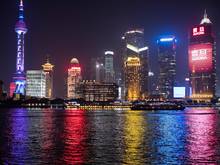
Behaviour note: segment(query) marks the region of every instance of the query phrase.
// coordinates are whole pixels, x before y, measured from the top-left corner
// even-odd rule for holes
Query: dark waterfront
[[[196,164],[200,163],[205,164],[220,164],[220,116],[217,110],[209,108],[193,109],[191,108],[184,111],[159,111],[155,112],[133,111],[93,111],[59,110],[37,110],[15,109],[1,109],[0,118],[0,152],[1,164],[112,164]]]

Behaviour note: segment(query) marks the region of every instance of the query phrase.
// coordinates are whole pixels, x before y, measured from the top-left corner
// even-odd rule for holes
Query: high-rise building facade
[[[190,96],[193,100],[197,100],[210,101],[214,96],[215,98],[216,84],[216,54],[215,41],[212,29],[212,24],[210,20],[207,16],[206,12],[205,11],[204,17],[201,22],[200,25],[193,27],[190,32],[189,43],[188,53],[189,55],[189,74],[191,90],[191,96]]]
[[[19,19],[15,26],[15,31],[17,34],[17,53],[16,68],[16,72],[14,76],[13,77],[13,81],[11,84],[11,86],[15,85],[15,90],[13,93],[20,95],[25,95],[26,80],[25,76],[24,65],[24,37],[28,30],[24,21],[24,9],[23,2],[24,1],[20,0],[19,9]]]
[[[161,38],[157,41],[158,45],[158,61],[159,67],[158,86],[158,91],[160,95],[167,99],[172,99],[173,97],[173,89],[175,84],[176,68],[176,40],[174,36],[166,36],[168,37],[163,37]]]
[[[26,95],[31,97],[35,97],[42,98],[46,97],[46,73],[42,70],[27,70],[26,77],[27,82]]]
[[[67,87],[67,98],[70,99],[74,99],[78,98],[77,92],[76,90],[81,80],[82,80],[81,75],[81,69],[78,59],[74,58],[73,58],[70,63],[70,66],[68,70]]]
[[[125,48],[122,59],[124,67],[123,68],[123,73],[122,79],[124,83],[122,91],[122,98],[124,94],[124,97],[126,99],[132,100],[137,99],[146,98],[148,95],[148,81],[149,63],[148,52],[149,48],[146,45],[144,41],[144,30],[142,29],[135,29],[130,31],[126,32],[122,39],[123,39],[125,44],[124,46]],[[133,86],[127,83],[131,82],[127,78],[132,76],[127,72],[127,67],[131,65],[128,65],[128,66],[124,63],[131,63],[129,62],[137,64],[135,71],[138,70],[138,77],[140,77],[136,80],[136,89],[140,91],[136,91],[128,88]],[[133,99],[129,99],[132,97],[129,96],[136,96],[131,98],[135,98]],[[136,92],[132,94],[130,92]]]
[[[42,65],[43,69],[44,73],[45,71],[46,77],[46,98],[51,98],[49,99],[53,98],[53,71],[54,65],[51,64],[49,60],[49,58],[48,58],[46,63]]]
[[[114,65],[113,61],[114,62],[113,58],[114,52],[112,51],[106,51],[105,54],[105,61],[104,65],[105,69],[105,82],[110,83],[116,82],[115,81],[115,74],[114,69]]]
[[[132,101],[139,100],[141,96],[141,72],[140,74],[141,69],[141,65],[140,58],[138,57],[128,57],[126,61],[125,62],[124,66],[125,70],[125,81],[126,91],[125,95],[126,97],[125,99],[129,101]]]

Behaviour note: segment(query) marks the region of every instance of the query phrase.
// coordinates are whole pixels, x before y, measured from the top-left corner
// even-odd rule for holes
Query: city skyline
[[[84,69],[92,57],[102,56],[104,51],[110,49],[117,52],[120,48],[121,38],[124,32],[132,28],[140,27],[145,29],[145,42],[150,46],[150,59],[153,65],[157,60],[157,54],[155,50],[156,46],[156,39],[162,35],[175,35],[178,41],[177,44],[178,48],[177,53],[177,65],[182,61],[181,66],[177,66],[177,70],[178,80],[183,80],[187,72],[187,60],[188,52],[187,54],[188,34],[189,28],[199,23],[203,16],[205,8],[209,17],[213,23],[217,41],[217,48],[219,47],[219,26],[217,8],[218,4],[217,1],[194,1],[189,4],[183,1],[183,6],[188,6],[189,9],[197,6],[194,10],[190,9],[188,13],[184,13],[183,10],[177,11],[178,7],[174,11],[172,15],[170,10],[176,6],[169,1],[165,4],[157,5],[163,9],[157,12],[157,16],[149,16],[149,11],[144,9],[150,7],[153,9],[157,7],[156,3],[151,2],[147,4],[143,1],[134,2],[134,4],[126,3],[127,7],[120,11],[125,1],[121,0],[118,4],[115,2],[106,2],[106,6],[102,3],[95,5],[87,2],[91,7],[87,14],[80,11],[80,6],[82,7],[85,2],[75,3],[79,8],[76,12],[68,6],[71,2],[66,1],[59,6],[57,2],[51,3],[47,2],[41,7],[40,2],[32,2],[24,1],[26,22],[30,30],[27,35],[25,41],[25,70],[32,69],[39,69],[45,58],[48,53],[51,55],[52,62],[56,67],[54,74],[56,91],[55,96],[62,97],[64,89],[58,87],[63,86],[64,82],[58,78],[60,74],[64,76],[67,71],[68,61],[74,57],[78,58],[81,62]],[[18,14],[17,6],[18,2],[3,2],[5,7],[9,7],[11,12],[6,20],[7,25],[3,32],[5,33],[0,41],[5,45],[2,56],[4,61],[0,69],[7,68],[5,72],[0,75],[0,77],[5,83],[7,89],[11,78],[9,75],[13,74],[15,69],[16,47],[16,36],[12,30]],[[181,21],[174,17],[176,11],[184,16]],[[108,9],[112,9],[116,7],[115,13],[107,13]],[[134,10],[134,15],[129,14],[129,9]],[[218,53],[220,49],[217,49],[217,65],[219,60]],[[103,16],[95,18],[101,12],[103,12]],[[2,10],[3,16],[8,12]],[[74,11],[80,15],[73,16]],[[96,20],[88,20],[92,16]],[[78,21],[72,22],[71,17]],[[152,68],[155,73],[158,68]],[[185,70],[181,71],[182,66],[186,68]],[[116,14],[120,14],[118,18],[116,20]],[[49,14],[43,15],[48,10]],[[89,17],[89,12],[94,13]],[[53,9],[49,9],[49,3]],[[87,21],[79,18],[87,18]],[[74,27],[71,31],[69,27]],[[101,9],[99,10],[95,12],[95,9]],[[50,20],[52,16],[56,17]],[[65,15],[64,19],[60,18]],[[164,8],[167,6],[166,11]],[[167,19],[163,19],[165,16]]]

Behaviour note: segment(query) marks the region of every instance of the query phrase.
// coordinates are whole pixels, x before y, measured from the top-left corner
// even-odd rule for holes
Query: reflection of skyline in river
[[[145,117],[142,112],[134,112],[130,111],[132,112],[125,113],[124,126],[124,151],[123,162],[127,164],[143,164],[144,162],[144,150],[148,148],[145,146],[144,145],[144,137],[145,129],[147,126],[147,124],[145,120]]]
[[[149,127],[149,131],[151,134],[151,143],[150,143],[152,156],[151,157],[151,163],[156,164],[180,164],[183,162],[185,154],[186,154],[184,144],[186,139],[185,138],[185,130],[186,132],[185,123],[185,117],[181,113],[177,112],[173,115],[172,112],[166,111],[160,111],[159,114],[153,114],[155,113],[150,114],[149,121],[148,119]]]
[[[68,164],[163,164],[194,164],[203,163],[218,164],[220,160],[220,115],[209,109],[195,110],[197,109],[188,109],[184,112],[180,111],[158,111],[154,112],[138,111],[82,111],[44,110],[36,110],[15,109],[11,110],[2,110],[0,117],[0,161],[6,164]]]
[[[218,114],[212,109],[201,109],[195,108],[197,109],[193,109],[192,113],[186,115],[188,131],[189,132],[187,138],[188,139],[187,148],[189,158],[189,162],[208,164],[217,164],[217,157],[220,158],[220,154],[219,152],[220,146],[218,136],[216,132],[219,127],[217,127],[219,123],[218,119]]]
[[[63,163],[70,164],[81,164],[85,162],[86,156],[86,144],[87,132],[85,115],[85,111],[76,111],[74,115],[69,111],[65,112],[65,117],[64,121],[65,125],[64,126],[65,128],[64,133],[61,138],[62,138],[64,142],[63,159]]]
[[[26,116],[28,112],[21,109],[17,109],[16,113],[12,115],[15,116],[11,118],[11,126],[10,139],[7,140],[10,140],[10,154],[9,158],[11,158],[6,162],[9,164],[23,164],[25,163],[20,160],[22,160],[30,158],[26,156],[29,151],[29,145],[28,147],[25,143],[28,139],[28,118],[23,117]],[[15,157],[18,159],[13,159]]]

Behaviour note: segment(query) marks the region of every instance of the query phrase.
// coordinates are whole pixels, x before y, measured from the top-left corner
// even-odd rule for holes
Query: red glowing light
[[[73,72],[77,71],[75,72],[81,72],[81,67],[71,67],[67,70],[70,72],[75,71]]]
[[[193,36],[202,35],[206,34],[205,33],[205,28],[202,26],[200,27],[193,28]]]
[[[10,85],[10,95],[9,93],[10,97],[12,97],[15,91],[16,87],[16,86],[15,82],[11,82]]]
[[[86,152],[85,140],[87,139],[86,123],[85,116],[85,111],[77,110],[74,111],[74,113],[70,111],[67,110],[65,113],[65,118],[64,123],[65,127],[65,131],[63,135],[63,139],[65,139],[63,155],[63,158],[61,158],[65,164],[84,164],[87,153]]]
[[[212,71],[213,67],[212,62],[212,44],[196,44],[198,45],[193,45],[189,46],[189,70],[194,73],[197,72],[207,72]]]

